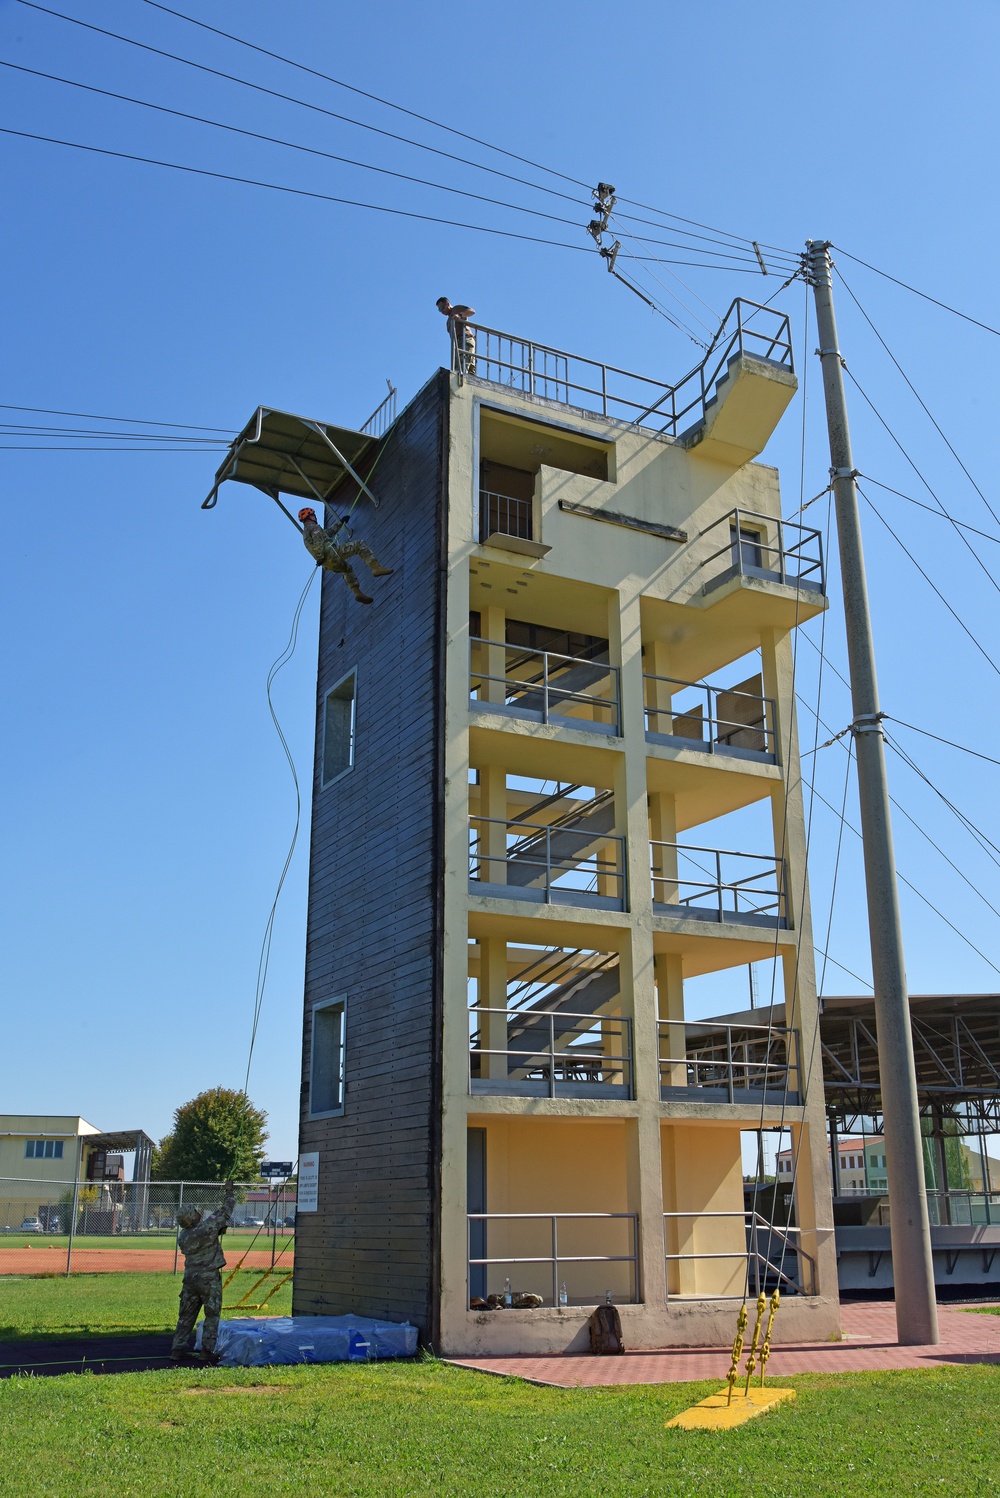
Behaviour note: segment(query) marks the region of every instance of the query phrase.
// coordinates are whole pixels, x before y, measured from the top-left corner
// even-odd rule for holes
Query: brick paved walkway
[[[891,1302],[869,1302],[843,1305],[842,1323],[846,1341],[834,1344],[776,1344],[768,1366],[768,1376],[780,1377],[805,1372],[854,1372],[934,1367],[942,1363],[1000,1363],[1000,1317],[939,1307],[940,1345],[899,1347],[896,1340],[895,1307]],[[601,1386],[723,1379],[730,1362],[730,1348],[695,1348],[625,1354],[619,1357],[596,1357],[586,1354],[468,1359],[449,1359],[454,1365],[561,1387]]]

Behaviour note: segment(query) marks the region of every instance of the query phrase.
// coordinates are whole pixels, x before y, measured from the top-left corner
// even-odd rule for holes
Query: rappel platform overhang
[[[356,466],[378,442],[377,436],[261,406],[231,445],[216,474],[214,484],[201,508],[214,508],[221,485],[228,479],[251,485],[279,502],[282,493],[315,503],[324,503],[346,476],[357,478]]]

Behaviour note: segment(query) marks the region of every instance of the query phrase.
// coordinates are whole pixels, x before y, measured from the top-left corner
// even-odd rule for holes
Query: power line
[[[406,173],[386,168],[301,143],[274,136],[93,85],[0,59],[0,65],[25,74],[206,126],[360,169],[537,217],[573,228],[580,227],[579,220],[569,218]],[[653,240],[657,245],[728,259],[734,258],[713,250],[702,250],[672,241]]]
[[[98,154],[114,158],[148,164],[219,180],[243,184],[340,205],[356,207],[452,227],[459,227],[485,233],[592,254],[596,252],[584,245],[574,245],[490,227],[446,219],[413,211],[362,202],[328,194],[162,160],[73,141],[68,141],[0,126],[0,133]]]
[[[584,245],[571,244],[507,230],[443,218],[410,210],[369,203],[328,194],[163,160],[14,129],[0,126],[0,133],[129,161],[147,164],[218,180],[253,186],[320,201],[355,207],[449,227],[458,227],[478,232],[589,254],[597,254],[596,250]],[[721,270],[738,274],[740,268],[670,259],[661,263],[698,266],[703,269]],[[629,256],[629,260],[645,258]],[[30,0],[18,0],[25,5]]]
[[[892,362],[954,458],[994,519],[1000,524],[1000,518],[924,401],[894,354],[838,268],[838,277]]]
[[[67,416],[90,420],[99,420],[119,422],[139,426],[145,425],[151,426],[181,428],[185,430],[213,432],[229,435],[233,435],[232,429],[217,427],[198,426],[167,421],[156,421],[137,418],[125,418],[105,414],[85,413],[0,403],[0,410],[7,410]]]
[[[960,529],[928,481],[858,381],[856,377],[845,363],[844,367],[849,377],[881,424],[934,500],[943,515],[955,528],[956,534],[970,553],[993,587],[1000,593],[1000,585]]]
[[[159,0],[143,0],[151,7],[314,77],[487,149],[588,191],[590,185],[568,174],[479,137],[316,69],[296,60],[162,4]],[[726,240],[752,244],[750,238],[718,230],[657,208],[648,210],[682,223],[690,223]],[[794,258],[794,252],[782,250],[775,246],[765,245],[767,249],[779,255]],[[631,215],[620,215],[635,221],[653,223]],[[538,190],[552,192],[540,184],[528,183]],[[466,163],[485,170],[479,163]],[[705,236],[688,234],[689,238],[701,238]],[[716,237],[714,243],[724,242]]]
[[[177,434],[153,431],[135,432],[81,428],[71,428],[41,425],[37,426],[0,422],[0,433],[6,436],[39,437],[43,436],[62,437],[83,437],[87,438],[114,437],[126,441],[147,441],[155,439],[166,444],[180,443],[198,446],[217,447],[222,444],[222,437],[201,437],[190,434]]]
[[[588,190],[588,185],[562,172],[513,152],[349,83],[221,29],[153,0],[144,0],[152,7],[214,34],[315,77],[476,144]]]
[[[94,446],[90,445],[74,446],[55,444],[21,445],[13,444],[0,444],[0,450],[6,450],[22,452],[33,451],[80,452],[176,452],[203,453],[215,451],[223,452],[228,450],[224,444],[214,449],[210,447],[151,446],[147,447],[127,446],[118,447],[110,446]]]
[[[354,118],[302,99],[262,85],[223,70],[214,68],[194,60],[96,25],[36,3],[36,0],[18,0],[19,3],[37,11],[108,37],[168,59],[270,96],[393,140],[397,141],[473,168],[557,197],[580,206],[591,207],[572,196],[528,179],[486,165],[413,139]],[[745,260],[745,268],[755,274],[760,272],[755,258],[745,252],[739,258],[741,262]],[[673,230],[689,238],[703,238],[684,229]],[[719,239],[725,250],[738,249],[743,250],[743,246],[736,244],[725,244]],[[693,253],[699,252],[697,246],[679,246]],[[566,179],[573,183],[577,180],[571,177]],[[288,59],[281,59],[298,67]],[[340,82],[332,78],[328,80],[335,83]],[[488,147],[500,151],[504,148]],[[740,236],[727,236],[731,238],[743,238]],[[542,166],[541,170],[553,170]],[[751,240],[746,240],[747,245],[752,244]],[[253,47],[255,45],[247,42],[246,45]],[[442,125],[441,128],[448,129],[452,128]],[[659,223],[656,227],[667,227]],[[683,223],[694,221],[678,220]],[[643,220],[648,223],[653,224],[651,220]],[[721,253],[704,251],[700,253]],[[429,121],[435,125],[440,122]],[[237,42],[242,39],[233,37]],[[390,101],[378,101],[388,104]],[[404,109],[403,112],[412,113]],[[391,107],[404,107],[389,105]],[[553,175],[565,175],[559,173]]]
[[[896,869],[897,878],[946,924],[953,932],[999,975],[1000,970],[958,927],[954,925],[932,901],[925,896],[904,876]],[[815,794],[821,802],[839,818],[841,813],[816,789]],[[845,818],[844,825],[863,841],[861,831]]]
[[[912,757],[889,733],[885,732],[885,740],[901,759],[939,798],[973,837],[994,864],[1000,865],[994,854],[1000,855],[1000,848],[964,813],[955,805],[923,771]]]
[[[995,672],[1000,676],[1000,668],[988,653],[972,631],[964,622],[888,522],[861,487],[857,485],[857,489],[877,517],[955,620]]]
[[[1000,766],[1000,760],[977,751],[903,721],[891,715],[885,714],[886,719],[952,748],[983,760],[993,765]]]
[[[949,520],[952,525],[967,531],[1000,545],[1000,537],[993,535],[959,520],[929,505],[874,479],[869,474],[859,474],[866,482],[874,484],[881,489],[905,500],[911,504],[938,518]]]
[[[877,274],[924,299],[1000,338],[1000,331],[920,290],[892,275],[876,267],[845,250],[841,246],[833,245],[834,249]]]
[[[17,71],[189,121],[365,170],[542,218],[572,227],[578,227],[578,221],[425,179],[273,136],[92,85],[16,64],[0,59],[0,65]]]

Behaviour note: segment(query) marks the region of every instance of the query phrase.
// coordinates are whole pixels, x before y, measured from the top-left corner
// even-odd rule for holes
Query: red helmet
[[[316,521],[316,515],[314,509],[307,507],[303,507],[298,513],[298,520],[304,523],[309,520]]]

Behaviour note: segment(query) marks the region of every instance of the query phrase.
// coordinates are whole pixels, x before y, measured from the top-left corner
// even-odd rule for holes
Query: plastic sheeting
[[[417,1350],[417,1328],[407,1323],[384,1322],[352,1315],[333,1317],[320,1316],[259,1318],[236,1318],[220,1323],[217,1349],[224,1366],[266,1366],[353,1361],[414,1356]],[[200,1349],[203,1322],[199,1322],[196,1333],[196,1348]]]

